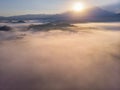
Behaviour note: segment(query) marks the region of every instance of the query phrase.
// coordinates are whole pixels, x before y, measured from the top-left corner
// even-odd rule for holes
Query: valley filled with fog
[[[47,24],[47,28],[44,26],[40,27],[41,23],[26,23],[20,24],[4,23],[0,23],[0,27],[4,25],[9,26],[6,30],[0,30],[0,90],[120,90],[120,22],[109,23],[84,23],[69,25],[70,24],[61,25]]]

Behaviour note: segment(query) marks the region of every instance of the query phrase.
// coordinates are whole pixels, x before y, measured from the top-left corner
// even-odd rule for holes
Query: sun
[[[84,10],[85,9],[85,5],[84,4],[80,2],[77,2],[73,4],[72,10],[76,12],[79,12]]]

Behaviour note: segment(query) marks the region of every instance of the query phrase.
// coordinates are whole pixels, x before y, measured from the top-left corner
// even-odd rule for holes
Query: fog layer
[[[0,90],[120,90],[120,32],[119,23],[96,23],[98,24],[90,23],[85,24],[78,24],[73,29],[77,30],[77,32],[65,31],[57,30],[53,30],[46,32],[41,32],[21,31],[21,28],[14,27],[14,31],[3,32],[5,31],[0,31]]]

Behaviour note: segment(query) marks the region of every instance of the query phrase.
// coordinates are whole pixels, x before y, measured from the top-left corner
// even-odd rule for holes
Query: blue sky
[[[80,1],[94,5],[99,6],[110,4],[118,2],[120,0],[0,0],[0,16],[8,16],[15,15],[30,14],[35,14],[48,13],[52,14],[53,13],[58,13],[66,11],[70,9],[71,3]]]

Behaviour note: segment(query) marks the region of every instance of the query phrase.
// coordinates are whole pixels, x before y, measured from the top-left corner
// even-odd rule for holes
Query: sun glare
[[[80,2],[77,2],[73,4],[73,8],[72,6],[73,11],[78,12],[83,11],[85,9],[85,5],[84,4]]]

